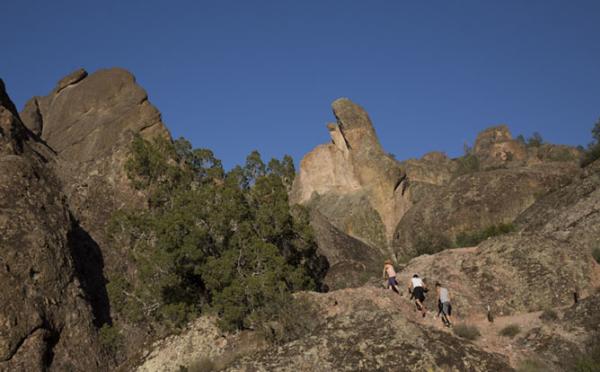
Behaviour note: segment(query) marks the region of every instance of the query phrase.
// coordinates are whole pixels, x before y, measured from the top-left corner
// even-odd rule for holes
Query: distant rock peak
[[[57,94],[69,86],[76,84],[88,76],[87,71],[82,68],[74,71],[59,81],[55,89],[54,88],[54,93]]]

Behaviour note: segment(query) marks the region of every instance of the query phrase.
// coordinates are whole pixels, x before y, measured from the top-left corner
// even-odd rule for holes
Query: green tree
[[[109,278],[108,290],[111,303],[131,322],[154,322],[168,328],[175,327],[192,318],[204,309],[212,309],[220,315],[222,326],[227,329],[253,327],[290,300],[292,291],[318,288],[327,268],[326,260],[318,255],[307,212],[299,207],[290,208],[287,193],[293,179],[294,169],[292,158],[288,156],[281,161],[273,159],[266,168],[258,152],[254,151],[248,157],[244,167],[235,167],[225,174],[220,162],[210,150],[193,148],[183,137],[172,143],[160,140],[148,141],[138,137],[134,142],[127,168],[129,177],[137,188],[146,192],[152,201],[147,210],[121,211],[114,215],[110,227],[115,246],[125,247],[125,252],[136,265],[136,270]]]
[[[595,160],[600,159],[600,120],[599,118],[592,129],[592,136],[593,140],[588,146],[587,150],[585,151],[580,163],[582,167],[584,167],[594,162]]]
[[[600,117],[595,124],[592,130],[592,136],[596,143],[600,143]]]
[[[544,145],[544,141],[540,133],[538,132],[534,132],[527,142],[527,145],[531,147],[540,147],[543,143]]]
[[[244,168],[244,173],[250,185],[254,184],[258,178],[265,176],[266,172],[266,167],[263,161],[259,152],[254,150],[247,156],[246,161]]]

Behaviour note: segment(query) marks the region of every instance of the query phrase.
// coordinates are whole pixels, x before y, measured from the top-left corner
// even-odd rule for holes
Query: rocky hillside
[[[106,277],[112,272],[133,269],[127,258],[109,248],[106,225],[115,211],[124,208],[144,208],[146,196],[131,187],[124,168],[131,142],[135,134],[150,138],[157,136],[170,137],[160,118],[160,113],[149,103],[145,92],[130,73],[121,69],[107,69],[89,75],[83,70],[76,71],[61,80],[48,96],[31,98],[20,115],[1,86],[2,126],[0,133],[2,160],[1,184],[4,205],[0,214],[4,275],[2,322],[7,329],[3,331],[1,368],[33,371],[48,368],[59,370],[105,370],[110,362],[98,340],[98,331],[104,325],[111,324],[115,314],[111,312],[106,286]],[[132,346],[144,341],[144,335],[137,336],[133,328],[127,335]]]
[[[106,368],[97,339],[97,329],[94,323],[94,311],[87,300],[89,293],[82,284],[86,279],[78,269],[85,258],[76,253],[82,248],[79,241],[74,237],[82,231],[76,220],[72,217],[60,181],[47,165],[56,162],[54,152],[42,142],[22,124],[15,107],[6,94],[4,84],[0,81],[0,253],[0,357],[0,369],[13,371],[72,370],[102,370]]]
[[[0,371],[104,371],[108,370],[177,371],[181,368],[237,371],[324,370],[511,370],[532,359],[546,370],[568,370],[597,343],[600,267],[591,254],[600,244],[600,161],[581,169],[577,163],[580,151],[567,146],[525,142],[514,138],[506,126],[495,126],[480,133],[472,149],[455,160],[435,151],[417,159],[398,161],[383,150],[366,110],[345,98],[332,103],[335,122],[327,125],[332,143],[320,145],[305,156],[292,185],[280,182],[293,179],[293,163],[281,164],[260,180],[262,189],[252,189],[244,172],[266,173],[258,154],[246,169],[239,167],[226,174],[211,152],[186,150],[185,156],[214,165],[201,175],[181,172],[192,186],[175,201],[186,204],[186,216],[170,208],[168,223],[159,224],[172,251],[182,239],[186,245],[179,261],[193,276],[158,272],[166,280],[188,279],[206,303],[217,294],[228,312],[252,309],[239,332],[222,332],[217,316],[204,314],[176,333],[159,341],[152,323],[126,320],[107,290],[113,277],[134,278],[148,268],[138,264],[125,240],[112,241],[107,226],[118,210],[149,211],[148,192],[134,188],[126,168],[134,140],[160,138],[174,145],[157,111],[129,71],[108,68],[91,74],[79,69],[61,80],[49,95],[32,98],[19,115],[0,81],[0,341]],[[294,306],[257,325],[253,302],[265,293],[269,273],[259,275],[267,257],[285,263],[273,242],[265,259],[255,248],[256,259],[241,272],[243,241],[231,238],[239,229],[233,219],[249,194],[264,223],[260,225],[244,213],[245,228],[293,226],[286,230],[285,253],[300,264],[326,257],[326,263],[306,267],[328,270],[319,287],[328,293],[303,292],[295,294]],[[395,258],[402,289],[416,272],[431,284],[441,280],[452,292],[457,322],[478,326],[482,337],[470,340],[445,328],[430,314],[423,319],[405,294],[400,296],[380,287],[381,263],[385,258]],[[219,200],[235,200],[217,222],[198,218],[205,199],[184,199],[203,189],[219,211]],[[214,251],[202,265],[190,259],[199,242],[216,251],[231,242],[235,243],[218,265]],[[227,292],[209,292],[223,283],[197,283],[199,277],[213,273],[236,284],[242,281],[255,287],[231,286]],[[186,303],[161,314],[165,323],[182,316],[181,311],[203,312],[209,307]],[[288,214],[288,190],[290,204],[304,204],[302,225]],[[139,283],[128,283],[119,294],[130,300],[128,310],[142,299],[126,289]],[[499,335],[504,325],[520,326],[516,336],[509,338]],[[164,161],[174,169],[183,170],[185,162]],[[430,309],[437,307],[431,291],[425,304]],[[249,299],[244,307],[238,307],[233,299]],[[140,219],[130,226],[144,226],[151,219]],[[256,291],[256,297],[243,296],[248,287]],[[144,244],[154,245],[152,236],[144,236]],[[231,272],[218,269],[230,262]],[[487,322],[486,314],[496,318],[494,324]],[[275,187],[282,193],[267,193]]]
[[[397,162],[383,150],[377,138],[373,125],[364,109],[347,99],[338,99],[332,106],[337,122],[327,125],[333,142],[319,146],[305,156],[300,165],[300,172],[294,183],[290,202],[304,204],[322,215],[339,230],[377,249],[384,255],[404,260],[423,253],[431,253],[461,244],[459,236],[473,234],[500,225],[509,225],[541,196],[564,186],[580,173],[578,162],[580,150],[566,146],[543,144],[529,145],[522,141],[514,139],[505,125],[488,128],[479,134],[473,147],[464,157],[449,159],[444,153],[432,152],[420,158]],[[317,235],[326,240],[323,234]]]

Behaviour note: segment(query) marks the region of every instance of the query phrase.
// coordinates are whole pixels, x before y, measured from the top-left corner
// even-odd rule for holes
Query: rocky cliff
[[[290,201],[309,205],[327,217],[338,229],[375,247],[387,254],[387,245],[398,222],[409,205],[409,201],[404,197],[402,184],[406,176],[399,163],[382,149],[369,116],[363,108],[347,99],[343,98],[335,101],[332,106],[337,122],[327,125],[331,138],[331,143],[318,146],[303,158],[300,167],[300,171],[293,184]]]
[[[106,286],[107,279],[113,273],[136,269],[129,258],[110,246],[106,227],[114,212],[123,208],[145,208],[146,195],[134,189],[128,180],[124,166],[128,156],[131,142],[136,134],[148,139],[159,136],[171,138],[162,122],[160,112],[149,102],[147,94],[136,82],[132,74],[120,68],[100,70],[90,75],[83,69],[75,71],[59,81],[53,91],[42,97],[35,97],[27,102],[21,115],[25,125],[55,152],[56,161],[51,164],[51,168],[60,180],[72,214],[82,229],[76,232],[74,238],[81,243],[76,253],[83,257],[78,268],[83,274],[82,285],[87,288],[100,323],[111,323],[112,318],[119,315],[111,312]],[[137,344],[145,339],[145,335],[137,328],[127,329],[128,344],[134,351]]]
[[[102,370],[108,368],[108,360],[98,342],[98,329],[103,325],[112,323],[112,318],[119,315],[111,312],[106,286],[106,278],[110,273],[133,269],[128,259],[109,247],[106,227],[113,213],[122,208],[141,208],[145,206],[146,196],[132,188],[127,178],[124,167],[132,139],[138,134],[148,139],[158,136],[170,138],[159,113],[149,102],[147,95],[129,72],[117,68],[102,70],[90,75],[85,70],[77,70],[61,80],[48,96],[31,98],[20,115],[2,87],[0,101],[2,108],[2,124],[0,128],[1,178],[4,205],[0,214],[4,273],[7,291],[2,290],[2,323],[7,330],[2,331],[2,361],[6,367],[24,370],[42,370],[47,367],[58,370]],[[131,329],[124,335],[133,349],[146,338],[135,329]]]
[[[578,150],[565,146],[552,145],[528,146],[523,141],[515,140],[505,124],[489,128],[479,134],[472,150],[465,157],[450,159],[440,152],[427,153],[423,158],[397,162],[382,149],[368,115],[364,109],[347,99],[339,99],[332,104],[337,123],[328,124],[332,142],[319,146],[304,157],[291,192],[291,202],[304,204],[321,214],[340,231],[379,249],[382,254],[403,259],[453,246],[458,234],[473,234],[499,224],[510,225],[515,218],[541,196],[566,185],[580,172],[577,161],[581,154]]]
[[[0,287],[0,369],[16,371],[75,370],[101,370],[106,368],[97,339],[93,307],[87,301],[89,293],[80,285],[84,279],[77,269],[81,259],[86,259],[75,253],[81,246],[73,237],[81,229],[71,216],[60,181],[47,165],[55,162],[53,151],[36,139],[34,134],[24,127],[4,88],[4,83],[0,82]]]

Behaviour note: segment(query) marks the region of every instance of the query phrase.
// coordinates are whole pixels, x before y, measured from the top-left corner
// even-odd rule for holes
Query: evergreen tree
[[[276,309],[291,301],[291,291],[318,288],[327,268],[326,260],[319,256],[306,211],[299,207],[290,208],[287,193],[293,179],[294,168],[292,158],[287,156],[281,161],[272,159],[266,167],[257,150],[249,155],[243,168],[238,166],[225,173],[220,162],[210,150],[193,148],[183,137],[172,143],[165,140],[146,141],[138,137],[133,142],[131,156],[125,167],[135,187],[148,193],[151,201],[147,210],[118,212],[112,219],[111,230],[115,246],[122,246],[136,264],[137,270],[110,278],[109,293],[112,305],[130,321],[137,322],[152,320],[167,327],[177,326],[210,308],[220,315],[223,328],[232,329],[252,327],[277,313]]]

